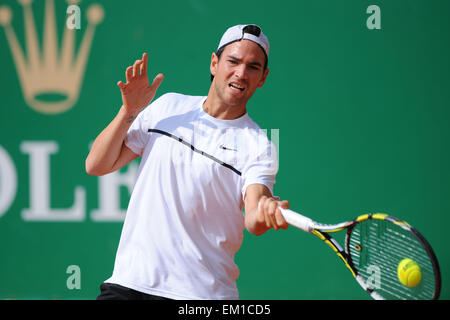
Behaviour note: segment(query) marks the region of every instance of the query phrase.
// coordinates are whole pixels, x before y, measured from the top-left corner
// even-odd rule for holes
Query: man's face
[[[219,60],[215,54],[212,55],[210,70],[214,78],[212,85],[219,99],[225,104],[232,106],[245,106],[257,88],[261,87],[265,82],[269,69],[264,70],[265,56],[261,48],[255,42],[246,39],[232,43],[226,46]]]

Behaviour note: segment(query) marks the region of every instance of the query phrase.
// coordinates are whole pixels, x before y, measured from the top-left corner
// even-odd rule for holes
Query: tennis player
[[[244,229],[258,236],[272,228],[276,230],[289,227],[277,207],[289,208],[289,201],[279,201],[272,195],[278,166],[277,157],[274,146],[247,113],[246,105],[256,90],[264,85],[268,74],[269,41],[257,25],[236,25],[226,30],[221,39],[216,52],[212,54],[210,68],[212,82],[207,96],[192,96],[175,93],[164,94],[150,104],[164,77],[158,73],[150,86],[147,71],[148,56],[144,53],[142,58],[126,69],[126,83],[118,82],[122,97],[122,105],[117,115],[95,140],[86,161],[87,174],[104,175],[119,169],[136,158],[141,157],[137,178],[130,200],[116,256],[113,275],[100,286],[101,292],[97,299],[239,299],[236,282],[240,272],[233,259],[242,243]]]

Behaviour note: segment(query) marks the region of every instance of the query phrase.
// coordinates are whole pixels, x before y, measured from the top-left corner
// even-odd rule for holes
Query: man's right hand
[[[149,86],[149,81],[147,71],[147,64],[148,58],[147,53],[144,53],[141,61],[137,59],[133,66],[129,66],[126,70],[126,83],[119,81],[117,84],[121,91],[123,105],[128,115],[135,117],[151,102],[155,95],[157,90],[161,83],[164,77],[162,74],[158,74],[154,79],[151,86]]]

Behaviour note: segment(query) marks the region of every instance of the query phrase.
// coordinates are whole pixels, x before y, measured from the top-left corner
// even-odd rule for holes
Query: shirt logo
[[[225,150],[236,151],[237,153],[237,149],[227,147],[222,144],[218,147],[221,149]]]

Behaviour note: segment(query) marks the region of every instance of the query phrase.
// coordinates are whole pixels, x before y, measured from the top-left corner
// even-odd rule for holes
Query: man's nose
[[[239,65],[238,65],[235,71],[235,75],[240,79],[246,79],[247,77],[247,68],[245,64],[241,64]]]

